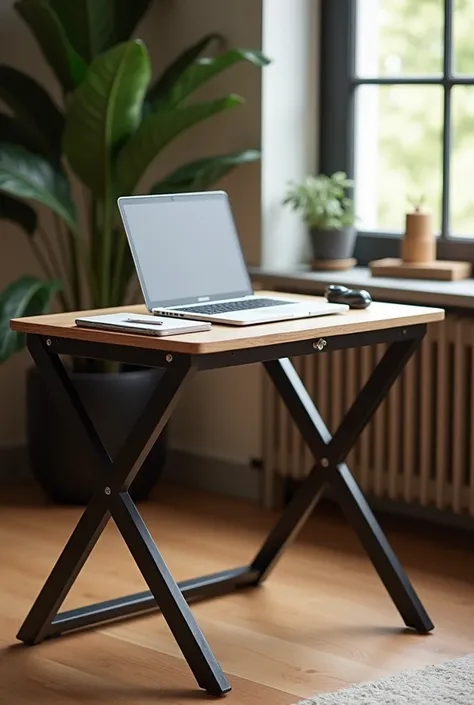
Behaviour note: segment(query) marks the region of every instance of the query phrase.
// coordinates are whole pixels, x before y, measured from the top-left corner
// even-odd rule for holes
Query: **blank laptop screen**
[[[149,307],[195,302],[202,300],[242,296],[252,292],[247,270],[243,258],[236,229],[226,194],[218,192],[207,194],[122,198],[119,203],[146,302]]]

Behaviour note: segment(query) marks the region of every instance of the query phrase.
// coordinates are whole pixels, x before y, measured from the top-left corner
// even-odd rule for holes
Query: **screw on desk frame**
[[[328,342],[324,339],[321,338],[313,342],[313,348],[319,351],[321,351],[326,347],[327,343]]]

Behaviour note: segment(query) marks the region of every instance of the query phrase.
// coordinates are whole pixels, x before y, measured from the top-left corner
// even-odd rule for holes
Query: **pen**
[[[129,318],[128,317],[127,322],[132,323],[148,325],[154,325],[159,326],[163,325],[163,321],[154,320],[150,315],[150,321],[145,321],[141,319],[137,319]]]

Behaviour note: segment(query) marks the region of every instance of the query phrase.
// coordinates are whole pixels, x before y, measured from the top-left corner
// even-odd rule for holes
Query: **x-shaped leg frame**
[[[406,625],[421,633],[428,633],[434,626],[401,566],[358,485],[344,461],[364,429],[415,351],[421,341],[415,338],[392,343],[345,416],[338,430],[332,437],[289,359],[280,359],[263,363],[266,369],[315,459],[315,465],[309,476],[300,487],[284,512],[253,562],[252,567],[258,571],[261,581],[266,577],[289,543],[298,533],[327,488],[332,489],[332,495],[341,507],[348,521],[352,525]]]
[[[128,492],[129,487],[170,417],[186,382],[195,371],[189,361],[178,359],[169,366],[116,459],[112,462],[58,356],[49,352],[44,340],[37,336],[30,336],[28,342],[30,352],[48,385],[49,390],[60,409],[82,433],[83,439],[91,448],[91,470],[99,477],[97,491],[79,521],[18,634],[18,639],[29,645],[40,643],[44,638],[83,626],[159,607],[200,686],[211,694],[220,695],[230,690],[230,685],[192,614],[180,588],[175,582],[136,507]],[[59,609],[111,516],[113,518],[149,588],[148,592],[58,614]],[[188,586],[190,595],[199,588],[198,580]]]
[[[271,359],[288,348],[253,349],[240,354],[209,356],[201,369],[262,362],[314,456],[315,466],[283,513],[253,561],[248,565],[176,583],[173,578],[128,492],[130,486],[170,417],[186,384],[200,365],[201,360],[187,356],[168,356],[165,374],[116,458],[110,457],[73,386],[51,341],[36,335],[28,335],[28,347],[60,411],[81,434],[81,440],[90,450],[90,470],[96,479],[97,489],[18,633],[18,639],[31,645],[66,632],[157,609],[161,610],[199,685],[212,695],[221,695],[232,689],[189,608],[186,599],[221,594],[237,588],[259,585],[266,578],[290,542],[297,534],[328,487],[351,523],[407,626],[421,633],[429,633],[433,625],[390,546],[344,460],[420,342],[425,328],[414,329],[412,335],[393,341],[332,438],[289,358]],[[60,613],[59,609],[111,517],[115,522],[148,586],[147,591]],[[70,349],[65,344],[59,352],[86,355],[92,348],[76,341]],[[309,354],[310,341],[294,350],[294,354]],[[108,347],[103,345],[99,356],[108,356]],[[127,360],[133,353],[126,349]]]

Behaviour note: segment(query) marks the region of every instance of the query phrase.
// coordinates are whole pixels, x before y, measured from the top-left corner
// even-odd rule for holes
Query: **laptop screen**
[[[253,293],[240,246],[238,236],[226,193],[221,192],[169,196],[124,197],[119,199],[119,205],[145,299],[148,307],[167,306],[242,296]]]

